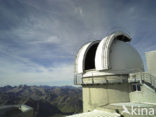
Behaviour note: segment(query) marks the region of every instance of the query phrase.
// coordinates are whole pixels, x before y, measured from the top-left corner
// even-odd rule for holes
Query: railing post
[[[139,73],[140,75],[140,84],[142,84],[142,79],[141,72]]]
[[[77,76],[76,74],[75,83],[77,86]]]
[[[81,74],[81,83],[84,84],[83,79],[83,74]]]
[[[150,74],[150,81],[152,86],[153,86],[152,82],[152,78]]]
[[[77,85],[76,79],[77,81],[77,76],[78,75],[74,74],[74,84]]]
[[[93,76],[93,72],[92,75],[92,84],[94,84]]]

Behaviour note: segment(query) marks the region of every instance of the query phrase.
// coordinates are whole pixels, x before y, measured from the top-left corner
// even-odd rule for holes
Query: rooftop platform
[[[4,106],[0,106],[0,117],[33,117],[33,108],[30,107],[25,105],[2,105]]]
[[[141,117],[139,116],[144,117],[156,117],[156,104],[154,103],[143,103],[131,102],[127,102],[125,103],[116,103],[108,105],[106,105],[98,107],[94,110],[90,112],[88,112],[72,115],[67,117]],[[153,115],[151,111],[152,108],[154,111]],[[149,115],[150,114],[152,115]]]

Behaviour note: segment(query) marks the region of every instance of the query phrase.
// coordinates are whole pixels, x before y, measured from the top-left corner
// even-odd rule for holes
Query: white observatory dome
[[[131,38],[127,35],[121,32],[116,32],[106,37],[100,41],[94,41],[84,45],[79,51],[77,55],[75,66],[75,74],[86,74],[92,72],[91,75],[101,75],[120,74],[127,74],[135,72],[140,72],[144,71],[144,68],[142,60],[139,54],[136,49],[132,47],[129,43],[131,40]]]

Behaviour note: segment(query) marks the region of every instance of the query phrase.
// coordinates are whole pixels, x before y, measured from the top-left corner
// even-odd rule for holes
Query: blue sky
[[[0,86],[9,85],[17,85],[21,84],[36,85],[73,85],[73,81],[74,63],[75,57],[78,50],[84,43],[95,40],[100,40],[107,35],[115,31],[120,30],[129,34],[132,38],[131,44],[138,50],[142,57],[145,63],[144,52],[154,50],[156,49],[156,14],[156,0],[128,0],[130,1],[122,0],[55,0],[0,0]]]

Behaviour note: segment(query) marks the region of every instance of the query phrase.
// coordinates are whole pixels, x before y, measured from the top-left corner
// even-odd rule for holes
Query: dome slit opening
[[[95,43],[97,44],[92,45],[89,49],[86,55],[84,63],[84,70],[96,69],[95,68],[95,56],[97,48],[99,43]]]
[[[115,38],[118,40],[126,42],[130,41],[130,40],[127,36],[123,35],[119,35]]]

